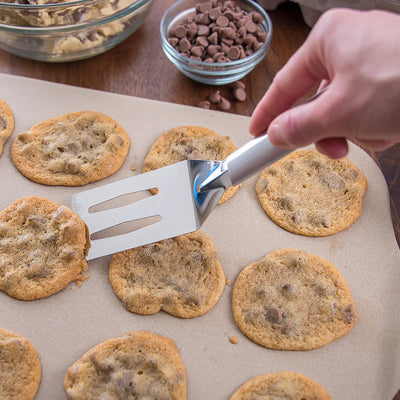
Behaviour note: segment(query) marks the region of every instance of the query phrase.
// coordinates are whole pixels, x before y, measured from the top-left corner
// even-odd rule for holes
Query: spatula
[[[288,153],[290,151],[273,146],[265,134],[251,140],[230,155],[223,161],[186,160],[165,167],[76,194],[72,196],[72,209],[83,219],[89,230],[91,245],[87,259],[89,260],[198,230],[220,199],[227,188],[239,184]],[[138,192],[146,191],[157,187],[159,193],[129,204],[91,213],[90,209],[119,197]],[[126,233],[117,234],[106,237],[95,238],[96,234],[121,224],[131,221],[150,219],[157,216],[157,221]],[[314,99],[322,90],[308,100]]]
[[[198,230],[229,186],[235,186],[284,155],[287,151],[273,146],[266,135],[251,140],[232,154],[223,162],[195,160],[187,160],[76,194],[72,196],[72,208],[87,225],[91,239],[91,247],[88,254],[88,260],[173,237]],[[157,188],[159,193],[123,206],[96,212],[89,212],[91,208],[121,196],[152,189]],[[162,220],[126,233],[98,239],[93,238],[94,234],[129,221],[139,220],[159,216]]]

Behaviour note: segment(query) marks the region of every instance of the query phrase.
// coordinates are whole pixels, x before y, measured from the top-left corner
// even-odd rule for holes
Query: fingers
[[[340,103],[340,99],[335,93],[335,88],[331,85],[324,94],[308,103],[295,107],[284,112],[274,119],[267,131],[271,142],[276,146],[291,149],[302,147],[329,137],[341,137],[340,131],[333,128],[338,126],[338,119],[342,118],[342,114],[338,111]]]
[[[310,35],[306,41],[287,63],[278,73],[266,93],[257,106],[253,113],[249,127],[249,132],[256,136],[266,131],[268,127],[275,118],[283,112],[287,110],[300,98],[311,91],[321,80],[325,79],[329,80],[328,73],[324,66],[322,60],[318,42]]]
[[[315,145],[317,149],[320,153],[324,154],[329,157],[334,159],[341,158],[346,156],[348,152],[348,141],[344,138],[330,138],[326,139],[323,139],[317,142]]]

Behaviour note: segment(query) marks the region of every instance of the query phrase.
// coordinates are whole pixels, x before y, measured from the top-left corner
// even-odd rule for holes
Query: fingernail
[[[270,125],[267,131],[267,133],[273,143],[273,144],[277,145],[281,144],[281,139],[278,125],[276,124],[272,124],[274,125]]]

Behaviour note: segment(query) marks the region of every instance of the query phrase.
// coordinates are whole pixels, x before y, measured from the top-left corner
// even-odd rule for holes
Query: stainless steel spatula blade
[[[225,191],[221,187],[206,193],[198,193],[195,186],[202,182],[209,173],[210,169],[214,168],[219,162],[190,160],[192,161],[184,161],[162,168],[79,193],[72,196],[72,208],[86,224],[89,230],[91,245],[88,256],[88,260],[173,237],[197,230],[217,203]],[[93,207],[119,197],[138,192],[148,190],[157,187],[158,193],[154,195],[123,206],[96,212],[89,211]],[[145,219],[156,216],[161,217],[159,221],[127,233],[96,239],[92,237],[97,233],[126,222]]]

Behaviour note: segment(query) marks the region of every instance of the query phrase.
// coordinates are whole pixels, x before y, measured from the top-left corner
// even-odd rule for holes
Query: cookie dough
[[[86,5],[79,4],[73,5],[70,0],[26,0],[26,8],[31,4],[35,6],[42,5],[56,5],[52,8],[41,8],[34,12],[18,9],[6,9],[0,16],[0,22],[8,25],[26,27],[72,27],[78,24],[98,21],[96,25],[90,28],[72,30],[64,36],[60,34],[34,39],[34,45],[44,54],[49,54],[49,61],[64,60],[59,56],[66,55],[81,54],[95,48],[106,48],[108,42],[114,39],[116,35],[131,28],[132,23],[138,19],[138,13],[147,12],[152,3],[147,8],[142,6],[137,11],[110,22],[101,23],[101,20],[130,7],[139,0],[103,0],[92,2]],[[4,2],[20,4],[22,1],[7,0]],[[63,3],[68,3],[64,7]]]

